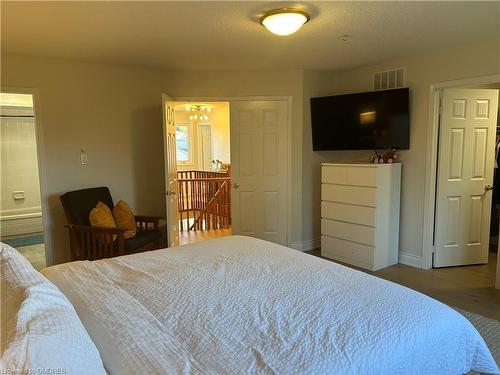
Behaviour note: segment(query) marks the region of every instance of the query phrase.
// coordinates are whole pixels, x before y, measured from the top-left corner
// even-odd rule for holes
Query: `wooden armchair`
[[[109,189],[105,186],[68,192],[62,195],[60,199],[67,218],[70,238],[71,260],[93,260],[157,249],[163,247],[161,242],[162,234],[159,228],[160,217],[146,216],[135,216],[137,227],[137,232],[135,236],[127,239],[123,238],[125,230],[110,228],[95,227],[90,225],[89,216],[90,211],[101,201],[112,209],[114,206]]]

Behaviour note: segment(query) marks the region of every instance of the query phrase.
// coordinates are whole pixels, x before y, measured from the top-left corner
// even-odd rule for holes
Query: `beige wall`
[[[170,71],[165,73],[163,77],[163,91],[174,98],[184,97],[199,98],[214,98],[260,96],[290,96],[292,100],[292,189],[291,196],[292,200],[291,215],[292,227],[289,232],[288,242],[294,247],[300,247],[302,243],[302,134],[303,113],[302,108],[303,94],[302,90],[303,72],[296,70],[283,70],[279,71]]]
[[[303,218],[302,229],[302,236],[304,240],[309,242],[315,247],[319,247],[320,221],[321,209],[320,205],[321,187],[320,183],[321,179],[320,173],[321,167],[321,163],[329,161],[329,152],[312,152],[312,145],[311,119],[310,104],[310,99],[314,97],[331,95],[334,90],[333,83],[332,74],[328,72],[314,71],[304,71],[303,88],[303,154],[302,158],[303,162],[302,187],[302,214]]]
[[[41,137],[43,145],[42,178],[45,183],[45,193],[42,199],[49,213],[45,219],[52,242],[47,244],[52,251],[52,262],[57,263],[69,260],[69,242],[65,226],[66,220],[58,196],[67,191],[87,187],[105,185],[110,187],[114,200],[123,199],[128,201],[134,211],[141,214],[164,214],[164,201],[159,193],[164,190],[162,142],[161,76],[158,72],[107,65],[89,64],[31,57],[2,55],[1,75],[2,85],[33,88],[39,89]],[[88,152],[88,164],[81,167],[79,157],[81,147]]]
[[[435,55],[388,62],[378,65],[341,72],[333,73],[332,78],[332,89],[330,94],[371,91],[374,72],[404,67],[406,71],[406,84],[411,90],[410,97],[411,119],[410,150],[401,152],[401,159],[403,163],[400,240],[400,251],[405,258],[418,263],[421,259],[422,250],[424,194],[425,187],[427,144],[427,130],[429,115],[429,96],[431,84],[441,82],[500,73],[500,40],[494,40],[487,43],[447,50]],[[327,157],[331,161],[367,158],[369,153],[365,152],[330,152]],[[310,190],[310,195],[307,188],[312,189],[310,184],[304,183],[304,200],[312,199],[315,205],[319,201],[320,197],[317,189]],[[319,236],[320,229],[319,218],[313,216],[313,237]],[[320,160],[316,160],[312,157],[310,167],[317,169]],[[304,161],[311,157],[305,155],[312,150],[305,147]],[[308,231],[304,236],[310,236]]]

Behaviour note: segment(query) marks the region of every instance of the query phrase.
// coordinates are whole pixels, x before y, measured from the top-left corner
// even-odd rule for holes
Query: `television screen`
[[[385,149],[391,147],[395,147],[399,149],[409,149],[409,88],[396,89],[316,98],[311,98],[311,113],[313,144],[313,151],[330,150],[362,150]]]

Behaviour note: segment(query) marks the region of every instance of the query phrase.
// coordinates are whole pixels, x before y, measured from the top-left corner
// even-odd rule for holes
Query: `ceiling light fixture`
[[[300,29],[305,23],[309,21],[310,17],[308,13],[302,10],[295,8],[282,8],[278,9],[272,10],[264,14],[260,19],[260,23],[273,33],[282,36],[289,35]]]
[[[185,108],[186,111],[190,111],[191,113],[189,117],[189,120],[201,121],[203,120],[207,121],[208,119],[208,113],[210,113],[212,108],[209,106],[200,105],[196,105],[192,106],[186,105]]]

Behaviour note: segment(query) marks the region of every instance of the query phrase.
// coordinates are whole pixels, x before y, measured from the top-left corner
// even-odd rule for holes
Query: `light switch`
[[[81,149],[80,157],[81,165],[86,165],[88,161],[88,157],[87,152],[83,149]]]

